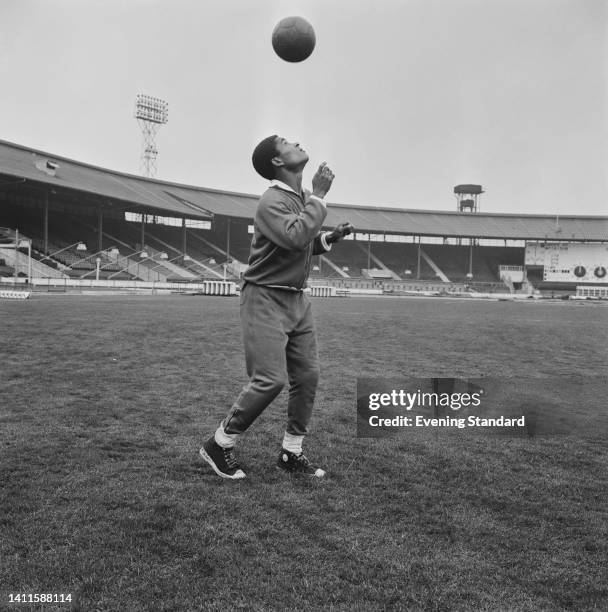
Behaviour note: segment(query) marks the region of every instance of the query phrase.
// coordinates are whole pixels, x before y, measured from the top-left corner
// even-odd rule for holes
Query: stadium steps
[[[352,240],[344,240],[333,244],[330,252],[325,255],[334,265],[341,269],[347,267],[348,278],[361,277],[361,269],[366,269],[369,267],[367,253],[362,252],[357,244]]]
[[[138,255],[138,251],[122,239],[106,231],[102,231],[102,235],[110,240],[124,250],[128,251],[128,255],[122,255],[117,258],[115,263],[118,267],[117,271],[110,274],[107,278],[111,280],[118,278],[122,274],[126,273],[137,279],[149,282],[166,282],[170,273],[165,274],[157,268],[153,269],[157,262],[148,262],[145,258],[139,259]],[[97,231],[95,227],[83,221],[82,225],[93,231]],[[106,227],[111,224],[106,223]]]
[[[452,282],[471,282],[471,278],[467,276],[469,271],[470,247],[467,245],[449,245],[427,244],[423,248],[426,255],[431,258],[434,262],[450,280]],[[486,260],[488,254],[487,247],[474,246],[473,253],[473,265],[472,269],[473,279],[477,282],[500,282],[499,277],[491,272]]]
[[[216,270],[188,254],[186,248],[186,252],[190,258],[190,262],[194,263],[194,266],[186,265],[178,265],[171,263],[177,273],[191,280],[199,279],[203,275],[211,275],[215,277],[223,279],[223,275]],[[154,240],[158,244],[181,257],[182,253],[173,245],[151,234],[148,234],[148,239]]]
[[[99,279],[106,280],[111,276],[113,280],[134,280],[133,276],[127,272],[123,271],[117,263],[117,257],[108,255],[107,251],[102,251],[95,254],[95,258],[99,257],[100,261],[99,272]],[[93,268],[85,271],[74,269],[75,273],[70,275],[73,277],[84,279],[92,279],[97,277],[97,267],[96,262]]]
[[[0,258],[5,260],[7,266],[15,268],[24,273],[28,271],[31,261],[31,269],[32,277],[41,278],[68,278],[68,276],[59,270],[41,263],[34,258],[30,258],[26,255],[14,249],[8,248],[0,248]]]
[[[168,259],[166,260],[161,258],[162,252],[151,247],[148,242],[145,248],[149,255],[151,255],[150,259],[155,262],[156,265],[162,269],[166,270],[168,273],[168,278],[177,278],[184,281],[191,281],[197,279],[197,276],[190,271],[176,264]],[[181,257],[181,252],[177,255]],[[148,238],[152,238],[149,235]]]
[[[322,263],[328,266],[342,277],[346,278],[350,278],[350,275],[333,262],[325,255],[320,255],[319,258]]]
[[[199,243],[207,247],[206,252],[210,249],[216,253],[221,254],[222,264],[228,262],[227,252],[210,242],[201,236],[197,235],[192,231],[190,229],[186,235],[192,238]],[[232,262],[236,262],[238,264],[245,265],[241,261],[235,258],[231,258]],[[211,267],[211,264],[206,263],[205,266],[207,267]],[[237,278],[233,275],[229,274],[230,277]],[[221,271],[223,272],[223,266]]]
[[[129,274],[133,278],[150,282],[166,282],[167,276],[156,270],[152,270],[149,264],[145,263],[145,259],[139,259],[136,250],[129,244],[117,236],[106,231],[102,231],[102,235],[112,241],[117,247],[121,247],[127,254],[123,254],[117,257],[115,263],[117,267],[117,271],[110,274],[106,277],[110,280],[118,278],[125,273]],[[95,227],[83,221],[82,225],[93,231],[97,231]],[[111,224],[106,223],[106,227]]]
[[[193,273],[199,278],[206,278],[217,279],[232,278],[230,272],[224,273],[223,264],[219,264],[215,262],[215,257],[225,262],[225,257],[220,257],[216,255],[214,250],[207,247],[202,243],[199,242],[195,244],[197,235],[188,232],[186,236],[186,254],[188,259],[180,263],[181,266]],[[183,243],[182,229],[170,227],[157,227],[153,236],[156,243],[164,246],[164,248],[170,247],[177,253],[182,253]],[[193,236],[195,240],[188,240],[188,236]],[[158,237],[159,231],[163,238]]]
[[[388,268],[380,258],[372,252],[370,247],[369,252],[369,256],[370,260],[374,262],[378,267],[389,275],[388,278],[391,278],[395,280],[400,280],[400,276],[392,270]],[[357,242],[359,249],[368,254],[368,249],[364,247],[361,243]],[[368,268],[367,270],[369,275],[372,269]],[[385,276],[381,278],[386,278]]]
[[[515,288],[513,283],[509,277],[505,277],[502,281],[507,288],[511,294],[515,293]]]
[[[226,263],[226,258],[216,255],[216,251],[206,246],[204,242],[196,244],[193,244],[199,236],[196,234],[191,234],[187,229],[186,242],[186,254],[189,259],[180,263],[180,266],[190,271],[198,278],[224,279],[225,278],[239,278],[238,275],[232,275],[229,270],[224,272],[223,263],[219,264],[214,261],[216,257]],[[166,249],[170,248],[181,256],[183,243],[182,230],[170,227],[156,227],[154,235],[148,234],[155,243],[160,245]],[[188,236],[195,238],[195,241],[188,240]],[[162,235],[162,238],[158,236],[159,231]]]
[[[213,231],[209,230],[191,229],[200,237],[208,243],[215,252],[221,252],[228,259],[233,259],[242,262],[247,262],[249,258],[252,236],[249,232],[249,222],[244,223],[236,219],[217,219]],[[228,220],[231,226],[228,229]]]
[[[33,240],[32,243],[31,255],[34,260],[40,261],[45,260],[45,265],[61,270],[66,270],[68,267],[63,263],[54,259],[53,257],[45,256],[41,246],[37,242],[36,240]]]
[[[164,261],[155,258],[154,251],[146,245],[145,250],[146,253],[153,253],[153,256],[143,257],[139,254],[129,255],[128,259],[136,264],[140,273],[145,275],[147,269],[149,278],[145,280],[151,280],[163,282],[167,282],[172,275],[172,274],[164,265]]]
[[[201,261],[189,255],[190,261],[186,264],[191,271],[204,278],[211,275],[214,279],[217,278],[224,279],[224,270],[222,266],[218,264],[210,264],[209,262]],[[231,278],[231,276],[227,273],[225,278]]]
[[[103,230],[101,235],[107,238],[114,242],[117,247],[120,246],[126,249],[132,253],[136,253],[136,249],[133,246],[121,239],[114,235],[109,233],[107,230]],[[93,226],[85,222],[80,223],[85,227],[94,232],[97,232],[97,229]],[[107,221],[106,226],[110,224]]]
[[[137,255],[119,256],[116,263],[119,267],[120,271],[112,273],[107,278],[111,280],[126,272],[137,279],[152,282],[167,282],[167,276],[159,271],[152,268],[149,262],[145,258],[140,260]]]
[[[425,251],[422,247],[420,251],[421,256],[433,270],[438,277],[444,282],[448,283],[452,282],[450,280],[433,260]]]
[[[191,230],[187,230],[187,236],[193,238],[200,243],[201,243],[215,252],[221,255],[223,260],[228,260],[228,255],[225,250],[209,241],[201,236],[195,233]]]
[[[407,276],[406,270],[409,270],[411,276],[411,271],[416,269],[417,255],[415,251],[413,257],[412,254],[411,244],[406,243],[386,242],[372,242],[370,251],[372,256],[377,256],[387,268],[396,275],[394,280],[401,280],[403,276]]]

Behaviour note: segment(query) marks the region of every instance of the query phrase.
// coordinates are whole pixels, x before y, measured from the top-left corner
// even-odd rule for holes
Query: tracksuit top
[[[261,197],[256,210],[254,221],[254,232],[247,268],[242,277],[245,283],[295,290],[303,290],[311,269],[312,256],[327,252],[319,233],[327,213],[325,205],[307,191],[303,191],[300,195],[277,186],[270,186]]]

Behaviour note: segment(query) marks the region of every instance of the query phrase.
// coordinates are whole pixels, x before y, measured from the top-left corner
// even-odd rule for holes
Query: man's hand
[[[313,177],[312,182],[313,190],[311,194],[320,198],[324,198],[331,186],[335,175],[333,173],[329,167],[323,162]]]
[[[339,241],[345,236],[350,234],[354,231],[354,227],[348,222],[344,222],[335,227],[331,232],[326,235],[325,240],[329,243],[334,243]]]

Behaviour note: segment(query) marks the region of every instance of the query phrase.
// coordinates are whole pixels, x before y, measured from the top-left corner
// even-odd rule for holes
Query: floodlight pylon
[[[158,150],[155,140],[156,134],[160,126],[168,122],[168,103],[158,98],[141,94],[138,94],[136,99],[135,116],[141,129],[143,138],[141,159],[140,160],[140,172],[147,177],[154,177],[157,169],[156,161],[158,154]]]

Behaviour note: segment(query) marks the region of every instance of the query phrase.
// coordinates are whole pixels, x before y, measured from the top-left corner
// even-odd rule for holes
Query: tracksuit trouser
[[[240,308],[247,372],[250,379],[242,390],[222,424],[226,434],[239,434],[244,432],[276,397],[288,381],[289,393],[287,411],[287,433],[300,436],[308,432],[319,376],[319,366],[316,333],[309,298],[302,292],[268,287],[246,283],[242,290]]]

